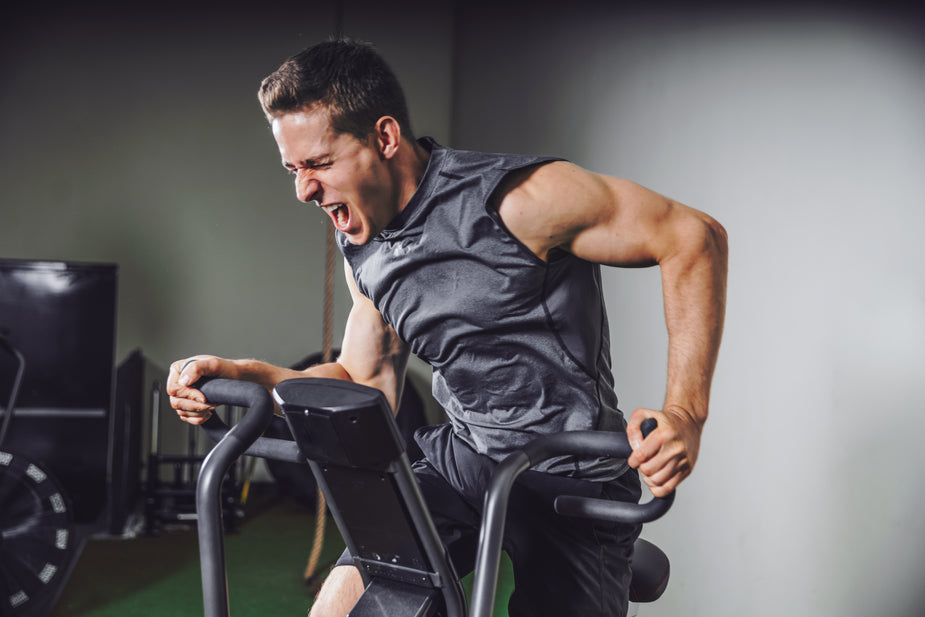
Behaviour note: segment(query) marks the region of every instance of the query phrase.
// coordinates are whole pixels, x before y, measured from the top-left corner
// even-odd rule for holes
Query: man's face
[[[375,237],[399,212],[390,188],[390,176],[377,147],[377,141],[372,134],[365,142],[350,134],[334,132],[326,108],[318,104],[305,110],[287,113],[271,119],[271,128],[279,148],[283,164],[295,177],[295,188],[298,199],[306,203],[313,202],[327,212],[337,229],[345,234],[351,243],[361,245]]]

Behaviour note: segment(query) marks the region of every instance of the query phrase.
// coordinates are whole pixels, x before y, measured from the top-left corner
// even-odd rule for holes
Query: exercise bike
[[[519,475],[537,463],[562,454],[627,458],[631,451],[625,434],[587,431],[561,433],[542,437],[504,459],[495,469],[486,496],[473,581],[470,610],[458,576],[424,504],[390,408],[381,391],[346,381],[317,378],[303,378],[280,382],[271,394],[257,384],[221,379],[205,380],[196,386],[212,405],[230,405],[249,408],[241,420],[231,429],[214,413],[202,426],[216,444],[201,465],[196,497],[205,617],[227,617],[229,612],[221,515],[221,482],[228,468],[243,454],[309,465],[327,501],[328,507],[363,578],[366,590],[349,615],[356,617],[490,617],[493,609],[509,493]],[[642,523],[654,520],[671,508],[673,494],[640,505],[571,496],[559,496],[554,505],[559,514],[628,523]],[[630,598],[631,603],[651,602],[660,597],[667,585],[670,567],[666,555],[654,545],[641,539],[636,542]],[[274,418],[274,399],[283,413],[293,440],[260,437]],[[655,428],[653,423],[643,427],[644,435]]]

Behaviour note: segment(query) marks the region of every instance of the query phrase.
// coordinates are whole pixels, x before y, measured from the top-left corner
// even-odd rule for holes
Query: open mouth
[[[333,204],[329,205],[321,206],[324,211],[330,215],[337,229],[341,231],[345,231],[349,223],[349,211],[345,204]]]

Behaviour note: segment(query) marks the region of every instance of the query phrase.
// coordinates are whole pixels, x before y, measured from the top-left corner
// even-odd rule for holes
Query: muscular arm
[[[666,395],[663,410],[638,409],[630,419],[627,432],[635,451],[628,462],[641,470],[654,495],[664,495],[690,474],[697,459],[701,432],[708,415],[710,387],[720,344],[725,308],[727,245],[725,229],[709,216],[629,181],[594,174],[567,163],[553,163],[513,178],[502,189],[499,213],[512,233],[544,260],[552,250],[561,248],[589,261],[620,267],[660,266],[665,314],[669,343]],[[643,442],[638,426],[648,416],[659,420],[659,430]]]
[[[400,339],[394,329],[384,321],[381,314],[369,299],[362,295],[357,288],[349,267],[345,264],[348,284],[353,304],[347,323],[338,364],[343,367],[353,381],[379,389],[384,393],[396,412],[400,402],[410,350],[407,344]]]
[[[192,424],[199,424],[208,419],[212,408],[199,391],[189,387],[203,377],[220,377],[256,382],[270,390],[282,380],[301,377],[321,377],[349,380],[379,389],[383,392],[393,409],[397,411],[401,396],[409,350],[390,326],[384,322],[381,315],[371,302],[358,291],[348,267],[347,279],[353,303],[347,322],[341,353],[337,361],[313,366],[301,371],[277,366],[253,359],[230,360],[211,356],[200,356],[175,362],[171,367],[167,389],[173,407],[182,419]]]

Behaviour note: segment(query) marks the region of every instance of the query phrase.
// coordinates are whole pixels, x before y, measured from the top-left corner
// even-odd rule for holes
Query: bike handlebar
[[[211,425],[206,429],[213,438],[218,437],[218,442],[205,458],[200,468],[196,491],[196,509],[199,517],[198,522],[204,605],[207,617],[226,617],[229,613],[227,584],[224,567],[225,561],[221,499],[222,482],[227,472],[236,459],[244,453],[253,451],[253,445],[267,428],[274,414],[274,403],[268,391],[256,383],[224,379],[202,379],[195,385],[212,405],[228,405],[248,407],[249,411],[230,430],[214,413],[207,423]]]
[[[533,464],[557,455],[574,455],[584,457],[603,456],[624,459],[630,456],[632,449],[624,433],[617,434],[597,431],[575,431],[546,436],[537,439],[524,449]],[[653,521],[665,514],[674,502],[674,492],[666,496],[641,504],[564,495],[556,498],[554,505],[556,512],[563,515],[588,518],[616,523],[640,524]],[[647,418],[641,427],[644,439],[657,427],[657,422],[652,418]]]
[[[538,463],[553,457],[563,455],[588,456],[604,456],[623,459],[631,455],[632,449],[625,433],[593,431],[573,431],[539,437],[517,452],[511,454],[499,463],[493,474],[486,494],[473,582],[470,617],[491,617],[497,589],[497,581],[508,502],[513,485],[518,476]],[[662,516],[672,505],[675,496],[673,492],[662,498],[656,498],[644,504],[637,504],[571,496],[558,496],[555,501],[555,509],[559,514],[633,524],[650,522]],[[656,421],[650,418],[644,421],[642,428],[644,437],[657,427]]]
[[[259,436],[242,454],[252,456],[293,463],[304,463],[306,459],[302,455],[295,441],[291,440]],[[207,421],[200,426],[210,438],[217,443],[231,430],[227,424],[218,415],[213,413]],[[214,386],[205,386],[209,392],[203,391],[209,403],[219,405],[232,405],[247,406],[227,399],[224,385],[219,385],[217,391]],[[271,416],[267,423],[272,419],[273,405],[270,401]],[[219,381],[233,381],[231,380],[215,380]],[[265,426],[258,435],[266,428]]]
[[[228,616],[228,595],[224,569],[225,558],[222,531],[220,492],[223,478],[234,461],[243,454],[296,462],[305,462],[294,441],[260,437],[275,414],[271,394],[259,384],[225,379],[203,379],[195,385],[212,405],[229,405],[247,407],[250,411],[231,429],[214,413],[202,426],[217,444],[206,457],[200,469],[196,498],[197,510],[200,514],[199,533],[204,601],[208,617]],[[492,476],[486,495],[473,584],[470,616],[489,617],[493,610],[508,501],[513,484],[520,474],[544,460],[563,455],[586,457],[600,456],[624,459],[631,455],[632,450],[625,433],[593,431],[571,431],[537,438],[499,463]],[[634,524],[653,521],[663,515],[673,504],[673,492],[665,497],[638,504],[562,495],[555,499],[555,509],[559,514]],[[641,426],[645,438],[655,427],[655,421],[649,418]]]

